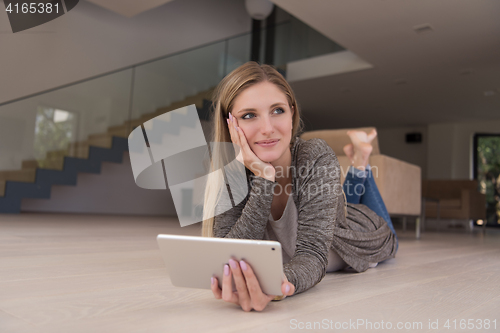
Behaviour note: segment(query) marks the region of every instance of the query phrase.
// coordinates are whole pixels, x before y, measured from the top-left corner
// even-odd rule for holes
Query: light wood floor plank
[[[237,307],[214,299],[210,291],[176,288],[171,285],[156,243],[156,235],[162,233],[200,235],[200,225],[181,228],[174,218],[54,214],[23,214],[1,217],[0,226],[0,332],[99,332],[171,332],[175,331],[196,332],[293,332],[291,320],[304,323],[328,320],[339,322],[362,319],[377,322],[407,323],[422,322],[422,329],[393,331],[437,332],[428,328],[429,321],[439,320],[441,329],[446,319],[481,319],[500,320],[497,310],[500,306],[500,232],[491,229],[486,232],[463,233],[426,232],[419,241],[409,232],[400,234],[400,249],[397,256],[363,273],[341,272],[327,274],[322,282],[307,292],[269,305],[263,313],[245,313]],[[361,327],[355,332],[382,331]]]

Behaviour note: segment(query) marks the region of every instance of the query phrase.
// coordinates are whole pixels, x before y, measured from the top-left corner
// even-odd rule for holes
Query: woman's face
[[[238,125],[243,131],[250,147],[260,160],[266,162],[279,162],[284,156],[290,152],[290,146],[293,122],[292,121],[293,109],[290,108],[286,95],[275,85],[269,81],[265,81],[254,85],[242,91],[235,99],[232,111],[232,115],[237,118]]]

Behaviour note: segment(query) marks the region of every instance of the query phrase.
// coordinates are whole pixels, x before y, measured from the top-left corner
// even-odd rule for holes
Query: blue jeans
[[[373,177],[370,165],[368,165],[364,171],[355,168],[351,166],[348,171],[343,185],[343,189],[348,203],[357,204],[364,204],[387,222],[388,226],[395,236],[397,242],[397,235],[388,212]]]

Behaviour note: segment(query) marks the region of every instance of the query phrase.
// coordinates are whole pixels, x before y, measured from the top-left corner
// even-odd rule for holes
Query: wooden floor
[[[66,333],[91,332],[236,332],[283,332],[312,329],[308,331],[347,331],[365,332],[370,331],[384,332],[392,324],[392,331],[439,332],[500,332],[500,233],[496,230],[468,233],[423,233],[421,240],[415,240],[411,229],[400,235],[400,247],[397,257],[363,273],[329,273],[319,285],[304,293],[270,304],[264,312],[245,313],[235,306],[213,299],[210,291],[176,288],[171,285],[156,243],[156,235],[160,233],[199,235],[199,227],[180,228],[175,219],[84,215],[25,215],[0,215],[0,332],[62,332]],[[460,329],[460,320],[473,320],[474,329]],[[491,320],[490,329],[478,330],[479,321]],[[429,329],[429,321],[435,325],[437,320],[438,329]],[[450,329],[443,327],[449,318]]]

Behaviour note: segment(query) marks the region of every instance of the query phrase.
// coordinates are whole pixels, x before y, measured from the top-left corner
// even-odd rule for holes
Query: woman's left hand
[[[275,295],[268,295],[263,293],[258,280],[249,264],[243,261],[238,262],[230,258],[229,265],[224,265],[224,274],[222,282],[222,290],[219,288],[217,278],[212,278],[211,289],[216,299],[223,299],[224,301],[233,303],[241,306],[244,311],[249,311],[253,310],[260,311],[264,310],[268,303],[275,298]],[[291,296],[295,292],[295,288],[293,284],[287,281],[285,276],[285,280],[282,284],[282,293],[286,296]],[[236,289],[236,293],[232,288],[232,278],[234,278]]]

